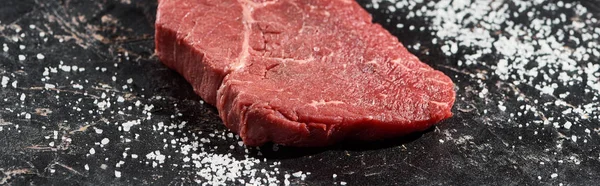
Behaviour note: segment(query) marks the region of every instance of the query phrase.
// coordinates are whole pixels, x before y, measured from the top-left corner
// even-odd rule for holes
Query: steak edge
[[[435,123],[452,116],[451,109],[455,99],[454,85],[449,77],[433,69],[408,52],[398,39],[378,24],[373,24],[370,14],[352,0],[160,0],[156,24],[156,54],[164,64],[180,73],[206,102],[217,107],[220,117],[228,128],[240,135],[246,145],[257,146],[270,142],[293,146],[325,146],[347,139],[372,140],[390,138],[428,129]]]

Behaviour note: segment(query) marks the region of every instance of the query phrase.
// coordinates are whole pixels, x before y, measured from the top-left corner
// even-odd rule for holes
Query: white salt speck
[[[60,65],[59,68],[64,71],[66,72],[70,72],[72,68],[69,66]]]
[[[2,87],[5,87],[3,88],[7,87],[7,85],[10,79],[8,77],[4,76],[3,76],[0,83]]]
[[[104,138],[101,140],[101,144],[104,145],[108,144],[110,141],[108,138]]]
[[[346,185],[348,183],[343,181],[342,181],[341,180],[340,185]]]
[[[25,55],[18,55],[18,59],[21,61],[24,61],[26,59]]]
[[[26,113],[25,115],[25,119],[31,119],[31,114],[30,113]]]
[[[128,78],[130,79],[127,79],[127,83],[129,84],[133,83],[133,79],[132,78]]]
[[[84,167],[85,170],[89,170],[89,165],[87,164],[85,164]]]
[[[20,99],[21,101],[25,101],[26,96],[23,92],[23,94],[21,94]]]
[[[119,171],[115,171],[115,177],[120,178],[121,176],[121,172]]]
[[[572,123],[568,121],[562,126],[566,129],[570,129],[572,125]]]
[[[295,177],[300,177],[302,175],[302,171],[299,171],[294,173],[291,175]]]
[[[554,178],[558,177],[558,174],[557,173],[553,173],[549,176],[552,178]]]
[[[96,152],[94,148],[92,148],[89,150],[89,154],[93,155],[94,153],[95,155],[95,151]]]
[[[334,179],[337,178],[337,174],[333,174],[332,176]]]
[[[458,51],[458,45],[456,43],[452,43],[450,48],[450,52],[453,54],[456,54]]]
[[[45,58],[45,56],[43,54],[39,53],[36,55],[37,59],[41,60]]]

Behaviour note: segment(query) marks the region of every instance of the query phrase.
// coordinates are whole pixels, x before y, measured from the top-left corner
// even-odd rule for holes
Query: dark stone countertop
[[[149,0],[4,0],[0,9],[0,111],[0,184],[19,185],[139,185],[144,184],[173,185],[202,183],[226,173],[240,174],[231,177],[249,182],[256,178],[278,180],[278,184],[311,185],[347,184],[352,185],[483,185],[595,185],[600,179],[599,121],[597,111],[582,119],[577,115],[562,113],[565,109],[596,102],[599,93],[587,91],[585,83],[562,87],[571,94],[564,100],[552,95],[540,95],[540,90],[526,86],[516,86],[493,75],[489,66],[462,67],[456,63],[471,49],[462,46],[456,55],[447,56],[440,49],[441,45],[430,42],[435,36],[427,29],[396,28],[397,23],[430,28],[428,20],[418,16],[406,16],[412,11],[406,8],[392,11],[384,8],[374,9],[370,1],[359,0],[375,18],[408,46],[420,45],[419,49],[409,48],[425,62],[449,75],[457,83],[458,94],[453,117],[426,132],[383,142],[355,143],[349,142],[326,148],[295,148],[266,145],[259,149],[240,147],[238,139],[223,126],[214,107],[204,104],[182,77],[162,65],[154,55],[153,25],[157,3]],[[536,122],[552,115],[561,117],[554,122],[573,121],[572,129]],[[517,116],[525,102],[539,109],[541,114],[531,112]],[[598,19],[598,2],[588,1],[583,4]],[[567,106],[546,105],[558,100],[568,102]],[[479,96],[482,85],[490,92],[484,97]],[[593,56],[589,62],[599,65],[598,56]],[[565,9],[558,9],[571,17],[575,13]],[[506,105],[506,111],[498,108],[500,100]],[[498,61],[493,53],[485,60]],[[241,167],[247,172],[235,171]]]

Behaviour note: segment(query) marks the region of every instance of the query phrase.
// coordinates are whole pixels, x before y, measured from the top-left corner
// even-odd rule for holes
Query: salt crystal
[[[3,76],[0,82],[1,86],[5,88],[5,86],[6,88],[9,81],[9,78],[5,76]]]
[[[562,126],[566,129],[570,129],[572,125],[572,123],[568,121]]]
[[[101,140],[101,144],[104,145],[108,144],[110,141],[108,138],[104,138]]]

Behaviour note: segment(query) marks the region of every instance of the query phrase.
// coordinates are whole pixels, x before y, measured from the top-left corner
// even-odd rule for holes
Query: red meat
[[[371,16],[353,0],[160,0],[156,24],[156,52],[161,61],[184,76],[194,89],[206,102],[216,106],[223,121],[228,128],[240,135],[246,145],[255,146],[271,141],[280,144],[295,146],[320,146],[329,145],[344,139],[374,140],[395,137],[426,129],[452,115],[451,109],[455,99],[454,85],[449,77],[421,62],[404,47],[396,38],[378,24],[372,23]]]

